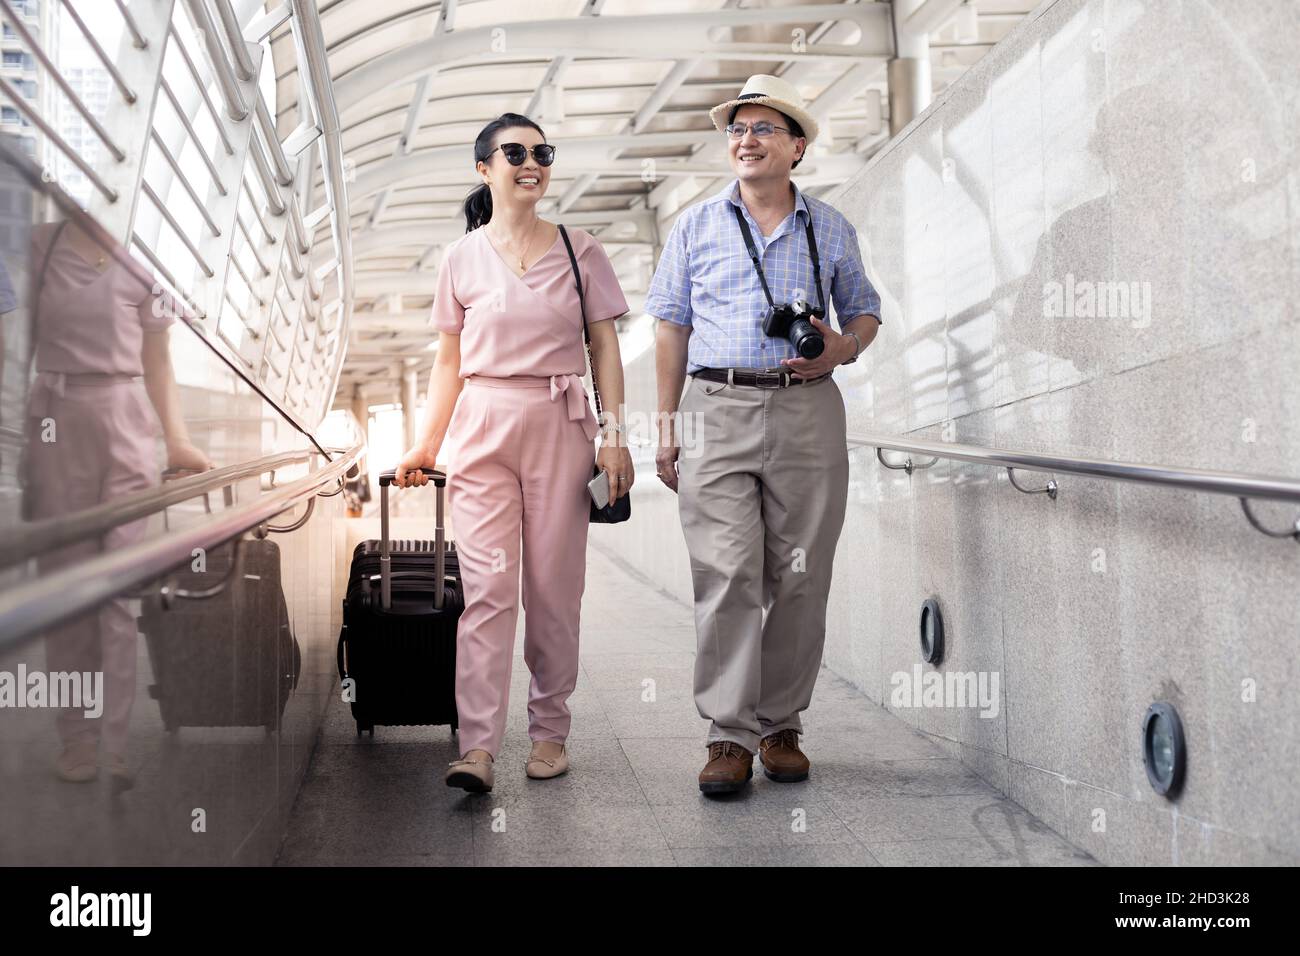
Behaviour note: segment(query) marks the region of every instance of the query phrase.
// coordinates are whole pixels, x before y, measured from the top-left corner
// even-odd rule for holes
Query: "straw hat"
[[[729,122],[728,118],[733,108],[744,105],[765,105],[788,116],[801,126],[810,147],[818,134],[818,123],[807,111],[803,99],[790,83],[776,76],[761,74],[750,77],[738,97],[714,107],[709,115],[718,131],[724,131]]]

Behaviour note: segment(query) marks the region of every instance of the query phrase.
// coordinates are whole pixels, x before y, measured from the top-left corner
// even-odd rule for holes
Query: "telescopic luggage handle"
[[[446,473],[434,469],[425,467],[418,470],[427,476],[433,478],[434,484],[438,487],[444,487],[446,480]],[[380,484],[381,488],[386,487],[393,483],[395,479],[395,469],[390,469],[383,471],[380,475]],[[416,469],[407,469],[408,473]]]
[[[432,478],[437,491],[436,500],[435,545],[435,576],[438,583],[434,590],[434,609],[441,610],[444,601],[443,588],[445,569],[444,497],[446,482],[446,473],[429,468],[420,468],[422,473]],[[388,499],[389,487],[395,479],[395,469],[388,469],[380,474],[381,508],[380,569],[381,607],[388,611],[391,606],[391,583],[389,517]]]

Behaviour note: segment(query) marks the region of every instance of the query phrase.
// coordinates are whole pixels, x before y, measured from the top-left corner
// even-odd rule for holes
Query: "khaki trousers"
[[[800,714],[809,706],[824,646],[826,608],[834,557],[845,514],[848,478],[845,408],[835,379],[781,389],[761,389],[691,378],[680,406],[683,424],[679,465],[679,509],[691,563],[697,636],[694,697],[701,716],[712,721],[707,741],[732,741],[753,752],[762,737],[790,727],[802,733]]]

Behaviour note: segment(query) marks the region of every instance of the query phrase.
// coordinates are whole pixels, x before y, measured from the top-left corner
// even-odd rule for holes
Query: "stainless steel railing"
[[[25,523],[6,530],[4,546],[0,548],[0,567],[11,566],[79,541],[97,538],[118,526],[145,518],[187,500],[204,496],[250,478],[309,461],[316,452],[300,451],[265,456],[249,462],[211,470],[185,478],[165,482],[162,486],[115,498],[100,505],[71,514]]]
[[[1269,500],[1300,504],[1300,479],[1164,466],[986,447],[903,436],[889,436],[872,433],[848,433],[847,440],[850,446],[874,447],[879,461],[884,467],[911,473],[933,466],[941,458],[1005,468],[1011,483],[1018,491],[1031,494],[1042,493],[1055,500],[1061,487],[1054,478],[1039,488],[1026,488],[1015,477],[1016,470],[1053,474],[1066,474],[1116,481],[1133,482],[1236,497],[1247,519],[1255,529],[1271,537],[1300,540],[1300,517],[1290,529],[1270,529],[1261,523],[1251,507],[1251,500]],[[906,453],[909,457],[900,462],[890,461],[884,454],[888,451]],[[913,454],[931,459],[919,464],[912,459]]]
[[[268,526],[270,520],[307,501],[310,508],[316,496],[336,494],[348,473],[364,453],[364,443],[359,443],[302,479],[264,493],[246,505],[225,509],[201,524],[153,537],[127,548],[108,552],[12,587],[0,594],[0,653],[12,649],[44,631],[76,617],[121,594],[132,593],[191,561],[195,548],[210,550],[252,531],[259,534],[296,529],[306,518],[282,528]],[[155,491],[155,503],[160,510],[168,492]],[[230,482],[230,477],[208,481]]]

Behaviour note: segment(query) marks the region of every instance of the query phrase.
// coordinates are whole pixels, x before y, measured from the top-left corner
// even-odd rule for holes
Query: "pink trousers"
[[[27,443],[34,520],[63,515],[104,503],[158,484],[155,417],[143,384],[79,385],[47,374],[38,378],[29,409]],[[81,708],[59,710],[56,721],[63,744],[101,740],[107,752],[124,754],[136,688],[138,629],[136,619],[127,600],[117,599],[52,630],[45,635],[46,667],[49,672],[103,672],[103,712],[100,719],[86,718]],[[101,551],[100,543],[89,540],[42,555],[37,561],[41,574],[51,574]],[[118,550],[142,540],[149,522],[140,519],[116,527],[103,538],[102,551]]]
[[[521,567],[525,619],[524,658],[532,676],[529,692],[529,736],[533,741],[565,741],[571,725],[567,701],[577,681],[580,607],[584,586],[590,498],[586,487],[593,470],[596,423],[577,375],[542,378],[467,378],[449,424],[448,438],[454,437],[458,453],[449,470],[448,500],[466,599],[457,637],[456,691],[461,755],[478,748],[496,756],[505,730],[517,617]]]

